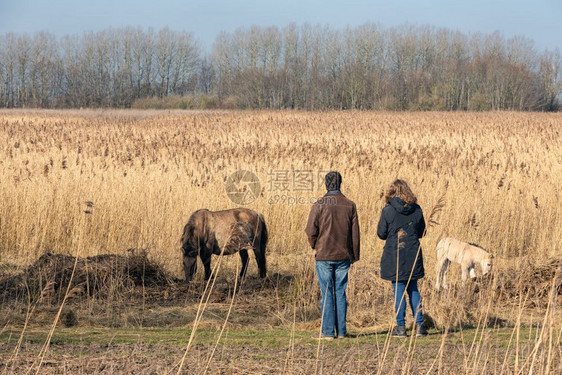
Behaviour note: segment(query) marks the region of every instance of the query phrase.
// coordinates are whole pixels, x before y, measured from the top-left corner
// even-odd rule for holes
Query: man
[[[342,194],[340,190],[342,179],[341,173],[332,170],[325,177],[327,194],[312,206],[305,231],[308,237],[310,246],[315,250],[316,268],[321,294],[322,327],[320,336],[314,336],[320,339],[333,339],[336,334],[338,338],[346,337],[346,314],[347,310],[346,289],[350,264],[360,260],[360,250],[359,227],[356,205]]]

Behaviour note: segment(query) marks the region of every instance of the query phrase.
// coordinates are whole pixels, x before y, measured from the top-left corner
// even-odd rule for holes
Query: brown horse
[[[199,255],[205,269],[205,280],[208,280],[211,274],[211,254],[217,254],[229,255],[239,252],[242,261],[241,278],[245,276],[248,264],[248,250],[253,250],[259,270],[260,277],[264,278],[266,274],[266,246],[268,238],[267,229],[263,215],[247,208],[238,208],[214,212],[206,209],[197,210],[191,215],[185,227],[181,238],[184,270],[186,282],[190,282],[197,270],[197,256]]]

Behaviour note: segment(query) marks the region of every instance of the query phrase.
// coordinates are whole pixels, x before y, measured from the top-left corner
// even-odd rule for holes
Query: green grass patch
[[[187,345],[191,334],[191,329],[165,328],[109,328],[87,327],[73,327],[69,328],[57,328],[50,342],[56,344],[127,344],[141,343],[152,344]],[[293,331],[286,329],[254,330],[246,329],[231,329],[225,331],[220,339],[221,343],[240,347],[249,345],[276,348],[289,346],[294,343],[316,345],[317,341],[310,337],[316,332],[306,331]],[[499,328],[482,330],[470,329],[465,329],[461,331],[449,332],[445,342],[454,345],[469,345],[473,342],[480,343],[484,342],[506,348],[511,345],[516,338],[513,334],[513,328]],[[344,347],[354,346],[364,344],[383,344],[388,337],[385,331],[354,334],[349,338],[322,342],[323,345],[334,345]],[[220,331],[215,329],[198,329],[195,335],[194,344],[207,345],[214,345],[219,338]],[[25,342],[32,343],[44,343],[48,334],[49,327],[32,327],[25,331],[23,337]],[[428,347],[440,345],[443,333],[432,330],[428,336],[414,338],[416,347]],[[8,344],[17,342],[21,334],[21,329],[6,327],[0,334],[0,342]],[[527,343],[534,340],[537,333],[536,328],[528,327],[521,327],[518,341]],[[412,338],[408,337],[404,339],[392,338],[393,344],[404,345],[409,345]]]

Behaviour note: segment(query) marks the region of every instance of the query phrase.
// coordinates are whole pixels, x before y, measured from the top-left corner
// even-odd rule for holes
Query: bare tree
[[[163,99],[171,95],[189,95],[215,97],[217,106],[254,108],[436,110],[558,110],[560,106],[561,82],[561,60],[559,51],[537,54],[532,41],[522,37],[506,39],[499,33],[466,35],[460,32],[426,26],[404,26],[387,29],[371,24],[340,30],[320,25],[292,25],[283,28],[255,26],[217,35],[211,54],[203,56],[191,33],[173,31],[167,28],[158,31],[135,28],[111,29],[60,38],[47,33],[38,33],[33,36],[12,34],[0,35],[0,102],[3,107],[41,106],[82,107],[129,107],[138,99],[154,95]]]

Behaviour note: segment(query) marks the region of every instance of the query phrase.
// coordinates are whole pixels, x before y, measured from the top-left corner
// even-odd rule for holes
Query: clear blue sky
[[[160,29],[166,26],[174,30],[191,32],[204,50],[210,49],[218,31],[233,31],[239,27],[276,25],[282,28],[292,22],[300,26],[305,23],[327,25],[340,29],[369,22],[376,23],[386,28],[406,24],[443,27],[468,33],[482,32],[491,33],[497,30],[507,37],[522,35],[534,40],[537,50],[562,48],[562,0],[404,0],[400,1],[384,0],[155,0],[0,0],[0,32],[33,33],[37,31],[50,31],[58,36],[126,26]]]

